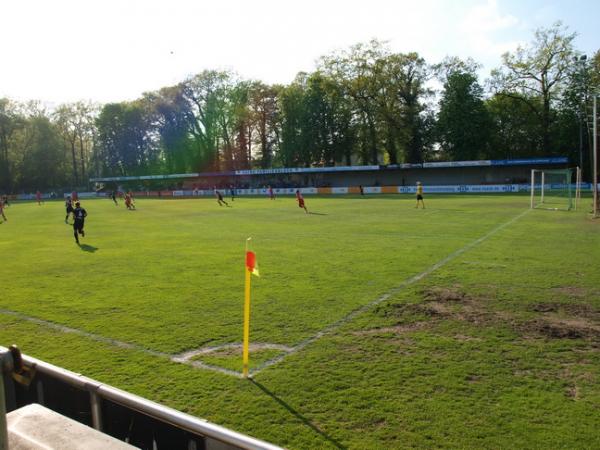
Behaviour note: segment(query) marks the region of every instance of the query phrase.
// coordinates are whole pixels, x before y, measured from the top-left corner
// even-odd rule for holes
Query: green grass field
[[[413,196],[307,197],[308,216],[291,199],[237,198],[231,208],[219,207],[214,199],[182,200],[137,200],[138,211],[129,211],[106,200],[82,201],[89,214],[81,247],[75,245],[71,226],[65,225],[63,202],[14,204],[5,211],[9,221],[0,225],[3,288],[0,298],[0,345],[18,344],[25,353],[214,422],[291,449],[340,448],[600,448],[600,223],[590,220],[584,212],[527,211],[529,197],[514,195],[426,196],[427,210],[415,210]],[[262,277],[253,279],[251,381],[231,375],[241,371],[241,350],[245,239],[251,235]]]

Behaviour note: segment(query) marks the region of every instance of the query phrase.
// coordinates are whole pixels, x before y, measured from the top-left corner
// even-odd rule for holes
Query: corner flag
[[[246,239],[246,255],[245,264],[246,268],[245,273],[245,291],[244,314],[243,343],[243,377],[247,379],[249,372],[249,340],[250,318],[250,299],[251,277],[252,274],[259,276],[259,272],[256,260],[256,254],[248,249],[251,238]]]
[[[253,275],[260,276],[258,266],[256,262],[256,256],[254,252],[246,250],[246,266],[247,270],[251,272]]]

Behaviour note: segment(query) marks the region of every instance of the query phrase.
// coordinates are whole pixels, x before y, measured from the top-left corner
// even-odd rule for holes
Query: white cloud
[[[510,14],[502,13],[499,8],[497,0],[488,0],[483,3],[475,6],[466,12],[464,19],[461,22],[459,28],[464,34],[464,41],[467,48],[471,53],[479,55],[493,55],[496,59],[504,52],[513,50],[518,46],[519,42],[513,39],[502,38],[503,35],[507,35],[506,31],[517,29],[520,25],[521,21],[516,17]]]
[[[505,14],[501,13],[496,0],[487,0],[485,3],[479,4],[467,11],[461,25],[462,29],[467,33],[478,34],[484,34],[513,27],[519,24],[519,19],[510,14]]]

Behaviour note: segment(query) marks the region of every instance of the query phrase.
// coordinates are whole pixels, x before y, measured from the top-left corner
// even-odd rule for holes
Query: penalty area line
[[[508,221],[497,226],[482,236],[450,254],[424,271],[405,280],[400,284],[371,302],[356,309],[332,324],[324,328],[320,331],[297,344],[284,354],[267,361],[253,370],[250,371],[250,375],[253,376],[270,367],[282,361],[287,357],[302,350],[309,345],[326,335],[332,333],[361,314],[387,300],[405,288],[421,280],[466,252],[477,246],[492,236],[519,220],[531,210],[527,209]]]

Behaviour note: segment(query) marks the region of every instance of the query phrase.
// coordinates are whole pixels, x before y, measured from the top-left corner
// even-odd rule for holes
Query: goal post
[[[581,173],[579,168],[569,169],[551,170],[544,170],[532,169],[531,174],[530,208],[557,210],[568,210],[577,209],[580,196]],[[575,180],[572,179],[575,174]]]
[[[575,199],[575,204],[574,209],[578,211],[580,203],[581,197],[581,193],[582,175],[582,171],[580,167],[576,167],[576,183],[575,188],[576,186]]]

